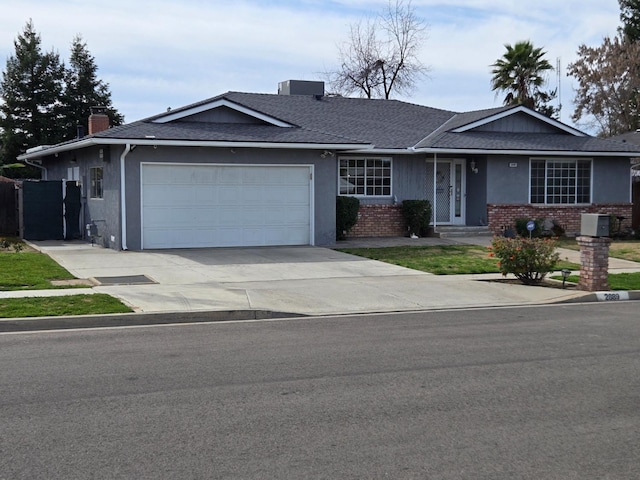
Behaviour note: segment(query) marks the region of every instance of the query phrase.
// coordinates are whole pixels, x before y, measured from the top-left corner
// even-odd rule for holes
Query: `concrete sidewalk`
[[[34,242],[34,246],[50,256],[77,277],[100,279],[102,284],[90,288],[19,292],[0,292],[0,298],[101,292],[115,296],[138,312],[262,311],[309,315],[341,314],[425,310],[452,308],[530,305],[576,300],[590,296],[586,292],[477,280],[498,279],[501,275],[481,275],[437,276],[342,253],[329,248],[311,247],[274,247],[199,249],[132,252],[121,252],[90,245],[82,242]],[[341,243],[336,247],[374,246],[388,246],[396,244],[488,244],[490,238],[465,238],[460,240],[427,238],[423,239],[363,239]],[[623,265],[612,259],[612,268],[618,271],[640,271],[640,264],[625,261]],[[569,257],[579,253],[563,250],[560,255]],[[140,277],[152,283],[139,284]]]

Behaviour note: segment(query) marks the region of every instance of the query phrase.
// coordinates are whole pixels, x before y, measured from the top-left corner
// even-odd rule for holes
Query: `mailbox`
[[[602,237],[608,237],[610,230],[610,216],[605,214],[581,214],[581,236]]]

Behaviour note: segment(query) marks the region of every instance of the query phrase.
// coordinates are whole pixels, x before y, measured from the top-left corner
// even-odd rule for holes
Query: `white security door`
[[[465,213],[466,182],[465,171],[465,161],[458,159],[455,160],[445,159],[436,161],[435,178],[434,184],[434,163],[431,161],[427,162],[426,173],[426,198],[431,202],[434,209],[435,220],[437,224],[454,225],[465,225]],[[435,199],[434,196],[434,186],[435,188]]]
[[[307,245],[312,243],[312,166],[234,165],[219,165],[141,164],[141,187],[142,249],[246,246]]]

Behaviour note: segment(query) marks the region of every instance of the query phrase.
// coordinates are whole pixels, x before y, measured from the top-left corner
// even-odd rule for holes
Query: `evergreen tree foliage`
[[[121,125],[124,119],[113,106],[108,85],[97,77],[97,65],[81,36],[77,36],[73,39],[68,69],[55,51],[43,52],[40,35],[35,31],[33,23],[30,19],[14,42],[15,53],[8,58],[0,85],[0,166],[5,165],[5,175],[11,176],[13,172],[7,166],[15,163],[17,157],[31,147],[56,144],[77,137],[77,125],[82,125],[87,133],[90,107],[97,106],[106,107],[112,125]],[[14,172],[22,176],[33,173],[30,168]]]
[[[40,35],[36,33],[31,19],[14,42],[15,54],[9,57],[0,84],[0,96],[2,100],[0,107],[0,137],[2,145],[0,164],[13,164],[17,156],[31,147],[59,142],[62,137],[61,129],[62,107],[61,99],[63,90],[64,68],[57,53],[53,51],[45,53],[42,51]]]
[[[547,74],[555,69],[544,57],[547,53],[541,48],[537,48],[529,41],[520,41],[513,45],[505,44],[506,51],[501,58],[490,66],[493,67],[491,80],[492,90],[499,92],[506,92],[504,105],[517,105],[521,104],[551,117],[557,112],[549,103],[556,95],[556,91],[545,91],[541,89],[547,82]]]
[[[618,28],[619,33],[632,42],[637,42],[640,38],[640,0],[619,0],[620,10],[621,10],[620,19],[623,25]]]
[[[69,64],[65,74],[65,88],[64,101],[65,109],[63,130],[65,139],[72,139],[77,135],[77,125],[83,126],[84,132],[88,132],[88,120],[91,107],[98,106],[105,107],[112,126],[121,125],[125,119],[112,107],[111,95],[108,84],[98,78],[97,74],[98,68],[93,58],[81,36],[77,34],[72,43]]]

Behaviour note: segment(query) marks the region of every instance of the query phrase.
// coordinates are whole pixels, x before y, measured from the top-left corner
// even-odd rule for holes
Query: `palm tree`
[[[499,92],[507,92],[504,102],[505,105],[517,105],[521,104],[533,109],[548,112],[553,115],[554,109],[546,104],[555,97],[556,91],[545,92],[540,89],[547,83],[547,72],[554,70],[553,66],[544,58],[545,53],[542,48],[535,48],[530,41],[520,41],[513,45],[505,44],[506,51],[503,56],[491,65],[493,76],[491,80],[493,90]]]

